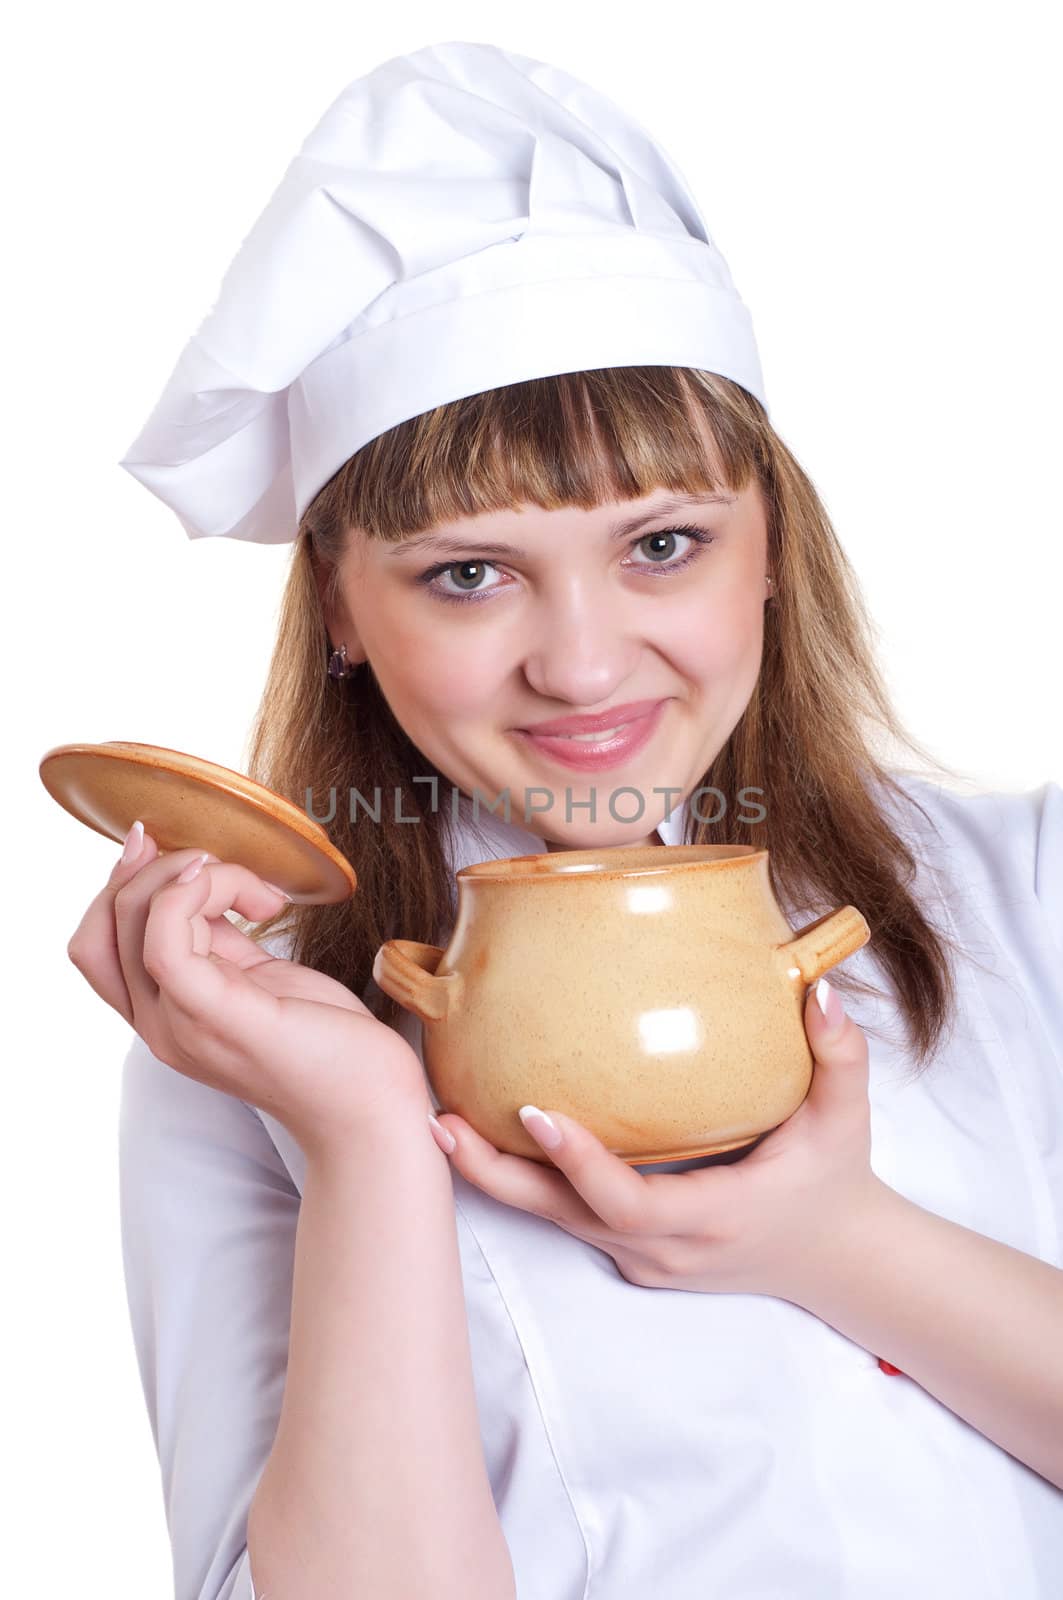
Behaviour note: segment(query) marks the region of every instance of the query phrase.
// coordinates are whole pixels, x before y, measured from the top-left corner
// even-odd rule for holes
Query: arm
[[[870,1215],[839,1235],[796,1292],[784,1295],[900,1369],[967,1422],[1058,1487],[1063,1489],[1063,1270],[928,1211],[883,1184]]]
[[[465,1332],[450,1177],[423,1118],[364,1152],[352,1152],[337,1178],[307,1170],[305,1204],[261,1118],[248,1106],[172,1070],[135,1035],[124,1066],[119,1146],[123,1260],[134,1343],[161,1475],[177,1600],[305,1600],[308,1596],[418,1593],[513,1596],[513,1579],[486,1478],[475,1421]],[[373,1552],[362,1542],[357,1566],[340,1569],[352,1529],[369,1530],[415,1568],[429,1559],[428,1540],[439,1535],[438,1565],[422,1590],[362,1582]],[[454,1550],[463,1537],[493,1583],[466,1584]],[[305,1547],[316,1564],[290,1576],[280,1565]],[[266,1475],[253,1527],[261,1542],[248,1550],[248,1512]],[[375,1504],[360,1513],[356,1497],[367,1484]],[[298,1472],[283,1472],[291,1450],[301,1451]],[[306,1371],[331,1350],[329,1371]],[[314,1398],[321,1413],[321,1431],[312,1438]],[[409,1422],[415,1391],[425,1411]],[[365,1161],[357,1187],[350,1165]],[[388,1299],[398,1276],[404,1296]],[[381,1503],[390,1506],[390,1522],[377,1516]],[[334,1580],[321,1564],[336,1559]]]
[[[425,1108],[411,1104],[409,1113],[370,1129],[357,1146],[310,1156],[296,1241],[288,1372],[277,1436],[250,1509],[248,1543],[260,1600],[275,1596],[298,1600],[321,1596],[406,1600],[431,1594],[434,1600],[503,1600],[516,1594],[512,1566],[494,1505],[480,1441],[449,1168],[430,1136]]]

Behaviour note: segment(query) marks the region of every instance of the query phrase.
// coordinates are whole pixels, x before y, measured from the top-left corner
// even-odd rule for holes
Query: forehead
[[[375,540],[376,558],[389,567],[419,557],[477,554],[482,557],[529,558],[534,550],[555,550],[557,537],[592,535],[613,545],[636,535],[644,528],[664,527],[669,522],[702,510],[730,518],[736,513],[743,496],[734,490],[687,492],[660,492],[633,500],[606,502],[592,508],[567,507],[545,510],[537,506],[480,513],[442,523],[426,531],[383,545]]]

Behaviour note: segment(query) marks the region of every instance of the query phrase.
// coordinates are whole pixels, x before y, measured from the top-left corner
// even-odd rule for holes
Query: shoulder
[[[916,837],[929,868],[944,869],[952,880],[981,890],[999,904],[1036,906],[1063,949],[1063,786],[1052,779],[1023,792],[956,790],[915,775],[894,772],[889,774],[905,796],[896,817],[903,831]]]

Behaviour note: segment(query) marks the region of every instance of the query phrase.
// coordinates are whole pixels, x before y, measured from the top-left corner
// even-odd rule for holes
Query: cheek
[[[671,618],[666,649],[673,662],[692,679],[721,685],[738,674],[744,675],[759,666],[763,640],[763,614],[756,604],[751,604],[745,593],[736,591],[728,598],[709,605],[695,605]]]
[[[378,679],[395,713],[451,718],[472,714],[497,700],[500,685],[510,669],[497,639],[485,629],[455,627],[422,612],[413,623],[408,615],[380,628],[376,639],[366,638],[366,646]]]

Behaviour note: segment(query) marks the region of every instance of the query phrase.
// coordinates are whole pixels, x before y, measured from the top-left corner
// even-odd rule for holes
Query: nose
[[[530,686],[542,697],[577,705],[588,710],[612,699],[616,690],[633,672],[639,655],[639,643],[624,618],[616,596],[608,592],[593,594],[576,583],[562,596],[554,595],[548,602],[544,599],[532,641],[524,658],[524,672]]]

